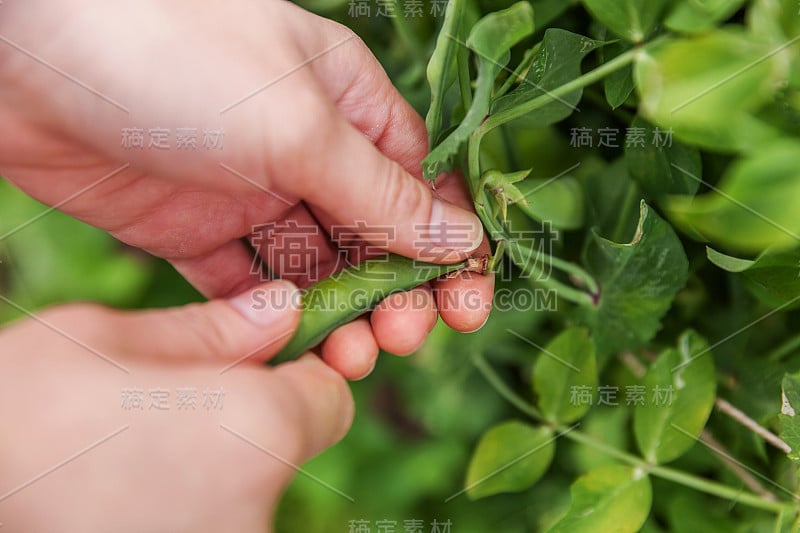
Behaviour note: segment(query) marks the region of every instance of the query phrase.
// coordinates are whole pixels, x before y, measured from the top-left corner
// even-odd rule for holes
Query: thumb
[[[296,124],[311,124],[305,146],[314,148],[313,158],[307,153],[285,162],[282,168],[292,174],[287,184],[291,193],[329,215],[335,223],[365,229],[360,236],[372,244],[409,257],[446,262],[462,258],[479,247],[483,238],[483,227],[476,215],[436,196],[429,185],[413,175],[421,173],[420,162],[427,152],[428,142],[424,122],[397,90],[367,46],[349,30],[309,14],[320,31],[302,42],[307,56],[314,57],[321,50],[331,50],[308,64],[313,76],[307,83],[322,93],[315,105],[330,104],[322,109],[301,108],[308,118],[297,117]]]
[[[140,355],[149,355],[161,358],[199,360],[223,360],[227,363],[259,363],[267,360],[284,346],[295,332],[300,318],[300,293],[295,285],[285,280],[278,280],[259,285],[228,300],[221,299],[166,309],[142,311],[135,314],[124,313],[124,319],[134,321],[125,328],[129,333],[124,340],[126,352]]]
[[[325,135],[326,141],[316,144],[321,147],[320,160],[324,162],[323,169],[299,169],[299,175],[314,175],[314,183],[299,179],[293,183],[303,187],[295,192],[309,203],[331,216],[337,223],[357,229],[364,240],[372,244],[405,256],[435,262],[452,262],[462,259],[481,245],[484,236],[481,222],[475,214],[435,196],[431,188],[411,175],[398,163],[385,156],[359,132],[341,117],[334,117],[328,127],[333,132]]]

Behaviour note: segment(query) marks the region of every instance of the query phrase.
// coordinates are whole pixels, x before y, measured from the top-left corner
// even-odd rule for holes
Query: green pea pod
[[[299,326],[291,340],[270,362],[277,363],[296,358],[319,343],[336,328],[349,322],[372,309],[382,300],[391,294],[408,290],[435,278],[462,270],[484,272],[486,260],[470,259],[461,263],[443,265],[417,261],[401,256],[390,254],[386,256],[372,259],[344,269],[320,281],[303,291],[301,304],[302,312]]]

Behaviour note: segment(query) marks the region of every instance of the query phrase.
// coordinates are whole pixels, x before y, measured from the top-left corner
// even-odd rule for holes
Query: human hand
[[[3,531],[32,533],[57,531],[104,532],[251,532],[268,530],[275,503],[299,464],[342,438],[353,417],[352,397],[343,378],[313,355],[271,369],[255,364],[278,350],[298,323],[299,312],[288,304],[253,315],[247,292],[232,301],[219,300],[167,310],[123,312],[92,305],[71,305],[54,308],[0,330],[0,417],[4,427],[0,441],[0,524]],[[290,301],[297,288],[279,280],[259,287],[273,302]],[[194,407],[186,400],[194,390]]]
[[[254,227],[272,222],[320,229],[306,244],[318,251],[315,275],[322,276],[341,263],[342,246],[329,237],[334,225],[392,230],[391,239],[362,232],[361,239],[400,254],[444,262],[463,257],[483,242],[480,254],[489,251],[478,219],[467,211],[470,197],[459,177],[442,176],[434,193],[420,178],[420,163],[428,149],[424,122],[401,97],[367,47],[347,29],[283,1],[182,2],[85,0],[33,0],[0,5],[0,123],[15,133],[0,144],[0,172],[32,196],[169,261],[207,297],[222,297],[237,293],[262,281],[252,270],[253,254],[241,238],[254,238]],[[379,347],[396,354],[412,353],[422,342],[437,319],[436,298],[428,286],[392,297],[371,314],[335,331],[322,346],[323,358],[347,377],[360,378],[373,368]],[[493,288],[492,277],[466,275],[432,285],[451,305],[439,312],[448,325],[465,332],[479,328],[487,319]],[[171,149],[149,147],[152,135],[141,149],[126,149],[121,142],[123,128],[164,128],[173,135]],[[222,148],[177,149],[174,137],[179,128],[225,130]],[[453,232],[444,243],[420,234],[420,225],[446,224]],[[257,246],[262,257],[283,262],[287,254],[271,238]],[[364,257],[366,245],[347,249],[349,263]],[[302,287],[310,282],[308,274],[288,277]]]

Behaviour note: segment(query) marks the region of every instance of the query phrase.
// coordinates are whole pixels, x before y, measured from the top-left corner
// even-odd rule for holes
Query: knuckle
[[[407,217],[413,220],[429,206],[429,196],[423,185],[409,176],[397,162],[387,160],[389,166],[386,173],[381,193],[382,213],[393,213],[398,217]]]
[[[316,157],[309,157],[309,146],[318,151],[323,151],[333,146],[339,136],[337,120],[335,109],[316,92],[303,90],[297,97],[297,105],[296,110],[292,111],[289,119],[290,125],[280,130],[280,137],[269,144],[273,147],[273,153],[269,161],[274,162],[273,172],[283,174],[293,171],[307,173],[316,172],[320,170],[319,166],[323,164],[324,158]]]

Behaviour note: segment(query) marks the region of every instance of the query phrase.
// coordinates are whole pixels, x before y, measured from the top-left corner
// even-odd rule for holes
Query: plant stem
[[[544,421],[543,417],[536,407],[526,401],[511,389],[493,369],[480,352],[476,351],[472,353],[472,360],[474,365],[497,393],[521,411],[537,421]]]
[[[502,258],[504,254],[507,243],[506,239],[496,240],[496,247],[494,252],[487,266],[487,271],[491,272],[495,271]]]
[[[495,93],[495,98],[498,98],[506,94],[517,81],[524,75],[531,65],[536,54],[542,46],[538,43],[536,46],[526,51],[522,59],[516,68],[507,78],[499,90]]]
[[[462,106],[465,113],[469,110],[472,104],[472,95],[471,78],[469,64],[469,50],[462,46],[459,46],[456,52],[456,56],[458,72],[458,77],[461,101]]]
[[[560,270],[565,273],[574,277],[580,281],[583,286],[585,286],[590,293],[595,294],[599,294],[599,288],[594,278],[576,264],[564,260],[552,255],[547,255],[551,266]],[[514,241],[508,246],[517,248],[516,252],[521,252],[528,256],[534,253],[529,248]],[[543,252],[537,252],[537,262],[540,255],[544,255]]]
[[[561,97],[599,81],[608,75],[632,63],[641,50],[638,48],[634,48],[601,65],[593,70],[555,89],[517,106],[497,113],[489,117],[480,128],[482,135],[501,125],[525,115],[550,103],[557,97]]]
[[[749,472],[744,466],[734,459],[732,454],[721,442],[720,443],[708,429],[703,429],[697,440],[704,445],[715,454],[722,464],[724,464],[728,470],[741,480],[750,491],[766,499],[773,501],[777,501],[777,497],[763,486],[760,481]]]
[[[783,527],[783,523],[785,519],[785,515],[784,511],[782,511],[776,515],[773,531],[775,533],[781,533]]]
[[[551,262],[552,266],[579,276],[583,279],[588,278],[588,274],[578,267],[553,256],[548,255],[540,251],[534,252],[510,238],[506,250],[506,254],[529,278],[542,285],[556,290],[560,296],[572,302],[580,305],[589,306],[593,304],[592,296],[585,292],[566,285],[553,278],[545,271],[538,267],[541,257],[547,255]],[[592,280],[592,285],[596,288]],[[522,261],[524,256],[526,260]]]
[[[791,503],[766,499],[758,495],[689,474],[672,468],[650,464],[641,458],[608,445],[587,434],[561,426],[552,426],[555,431],[576,442],[592,448],[616,459],[642,469],[650,474],[711,495],[774,513],[795,513],[796,506]],[[538,422],[543,420],[540,412],[506,385],[480,353],[473,353],[473,363],[492,387],[507,401]]]
[[[688,474],[684,472],[665,467],[655,466],[649,466],[649,472],[663,479],[669,480],[711,495],[767,511],[778,513],[788,511],[793,512],[794,507],[791,503],[778,501],[770,501],[754,494]]]
[[[483,136],[480,132],[480,127],[470,135],[468,145],[468,174],[467,178],[473,198],[477,202],[479,193],[481,193],[479,184],[480,180],[480,145]]]
[[[768,443],[787,454],[791,453],[792,449],[788,444],[779,437],[762,426],[743,412],[722,398],[718,398],[714,401],[717,409],[730,417],[737,422],[764,439]]]
[[[506,255],[530,277],[534,277],[536,281],[548,288],[555,289],[561,297],[580,305],[593,305],[592,296],[587,293],[568,286],[552,278],[545,276],[545,273],[535,269],[534,265],[515,260],[515,255],[519,257],[518,243],[509,237],[492,215],[488,212],[486,207],[488,200],[480,185],[480,157],[479,148],[481,137],[476,132],[469,137],[468,156],[468,169],[467,180],[473,199],[476,212],[487,230],[491,238],[496,241],[507,240]],[[557,260],[560,267],[568,268],[585,280],[590,277],[576,266],[566,266],[566,262]],[[591,280],[588,286],[597,288],[595,283]],[[579,274],[575,269],[581,270]]]

